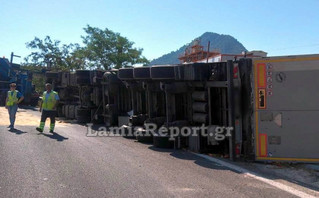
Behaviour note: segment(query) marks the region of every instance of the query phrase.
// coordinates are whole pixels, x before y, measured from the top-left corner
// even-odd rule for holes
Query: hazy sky
[[[120,0],[116,1],[104,0],[0,0],[0,56],[9,57],[12,51],[21,56],[27,56],[31,51],[25,47],[25,43],[32,40],[36,36],[42,39],[47,35],[66,44],[71,43],[82,43],[81,35],[85,35],[83,29],[87,24],[104,29],[108,28],[119,33],[135,43],[135,47],[143,48],[145,56],[149,59],[156,58],[164,54],[175,50],[207,31],[231,35],[239,41],[249,50],[266,50],[270,55],[319,54],[319,0],[290,1],[276,0],[250,1],[228,0]],[[20,62],[24,60],[16,58],[14,62]]]

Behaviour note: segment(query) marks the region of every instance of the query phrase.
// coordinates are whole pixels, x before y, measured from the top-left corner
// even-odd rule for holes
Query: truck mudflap
[[[319,55],[306,55],[308,56],[280,57],[267,58],[254,61],[252,78],[253,86],[253,94],[254,110],[252,119],[255,154],[256,161],[278,161],[319,163],[319,146],[318,142],[319,138],[319,128],[318,124],[319,112],[319,92],[318,88],[319,80]]]

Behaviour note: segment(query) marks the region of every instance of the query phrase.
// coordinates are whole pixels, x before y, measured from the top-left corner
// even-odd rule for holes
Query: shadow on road
[[[50,134],[41,133],[38,135],[43,135],[50,138],[55,140],[60,141],[68,140],[70,138],[67,138],[58,134],[59,133],[52,132],[54,133]]]
[[[197,160],[200,158],[195,155],[189,152],[184,151],[180,150],[176,150],[174,151],[170,154],[170,155],[176,158],[184,160]]]
[[[14,133],[18,135],[24,134],[28,132],[25,132],[18,129],[9,129],[8,131],[12,133]]]
[[[197,156],[191,153],[184,151],[178,150],[174,150],[170,155],[176,158],[184,160],[190,160],[194,161],[194,163],[202,167],[211,169],[220,170],[228,170],[232,171],[236,173],[240,173],[236,171],[223,166],[216,163],[211,162],[203,158]]]
[[[235,170],[231,169],[228,168],[224,166],[217,163],[211,162],[202,158],[198,157],[198,159],[196,159],[194,163],[202,167],[211,169],[220,170],[228,170],[234,172],[238,174],[242,174],[241,173]]]
[[[149,149],[154,151],[161,152],[174,152],[174,149],[166,148],[159,148],[154,146],[150,146]]]
[[[242,173],[224,166],[217,163],[212,162],[200,157],[188,152],[180,150],[171,150],[171,154],[170,155],[178,159],[186,160],[190,160],[194,161],[194,163],[202,167],[217,170],[228,170],[238,174],[244,174]],[[285,176],[276,174],[274,173],[270,174],[262,171],[258,171],[254,170],[258,175],[271,180],[285,180],[290,182],[310,189],[315,191],[319,191],[319,188],[315,186],[299,181],[296,181],[289,178]],[[242,167],[244,168],[249,170],[250,169],[246,167]],[[234,163],[229,161],[228,163]]]
[[[205,159],[188,152],[181,150],[172,149],[164,148],[159,148],[152,146],[151,146],[148,148],[154,151],[161,152],[170,153],[170,155],[178,159],[185,160],[189,160],[194,161],[194,163],[202,167],[211,169],[220,170],[228,170],[232,171],[236,173],[240,173],[236,171],[223,166],[216,163],[211,162]]]

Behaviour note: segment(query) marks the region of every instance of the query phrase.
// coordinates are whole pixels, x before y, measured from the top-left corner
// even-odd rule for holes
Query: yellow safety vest
[[[47,99],[46,97],[47,93],[46,91],[43,93],[42,102],[43,100],[42,105],[42,109],[47,110],[54,110],[54,107],[56,103],[56,96],[58,93],[54,91],[52,91],[49,93],[49,97]]]
[[[5,105],[9,106],[13,106],[18,102],[18,98],[17,95],[18,91],[15,90],[12,95],[12,91],[8,91],[8,97],[7,104]]]

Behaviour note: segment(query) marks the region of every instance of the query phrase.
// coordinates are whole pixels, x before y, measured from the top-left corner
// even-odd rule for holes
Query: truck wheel
[[[74,109],[75,113],[74,111],[75,115],[75,118],[79,117],[78,116],[78,112],[79,106],[77,104],[75,107],[75,111]]]
[[[76,117],[77,122],[80,123],[90,123],[91,121],[90,117],[86,116],[80,116]]]
[[[63,117],[64,116],[63,113],[63,106],[59,106],[58,108],[57,106],[57,112],[58,116],[57,114],[58,117]]]
[[[77,111],[76,115],[79,117],[90,117],[91,115],[91,110],[80,108],[78,108]]]
[[[89,84],[91,83],[90,78],[91,80],[91,72],[88,70],[78,70],[78,72],[77,70],[75,74],[76,82],[77,84],[82,85]]]
[[[77,122],[80,123],[90,123],[91,121],[91,110],[81,108],[77,108],[76,113],[77,116],[76,117]]]
[[[118,74],[119,79],[124,79],[128,80],[132,79],[130,80],[134,79],[133,72],[133,68],[121,68],[123,69],[119,69]]]
[[[90,78],[81,78],[83,77],[79,78],[79,77],[76,79],[77,83],[77,84],[82,85],[87,85],[91,83],[90,80]]]
[[[65,118],[69,119],[69,105],[65,105],[65,113],[64,111],[65,115]]]
[[[90,78],[90,75],[91,71],[87,70],[77,70],[75,74],[77,78],[84,78],[82,77],[86,78],[84,77],[89,78]]]
[[[154,134],[153,139],[153,145],[158,148],[174,148],[174,141],[170,141],[169,138],[169,136],[161,136],[158,134]]]
[[[151,67],[151,78],[154,79],[175,79],[175,66],[155,66]]]
[[[136,136],[136,140],[139,142],[144,143],[153,143],[153,136]]]
[[[70,105],[69,108],[69,118],[71,119],[75,119],[75,106],[74,105]]]
[[[63,105],[62,108],[62,116],[65,117],[65,105]]]
[[[150,67],[138,67],[134,68],[134,78],[139,79],[150,79],[151,75],[150,77]]]

